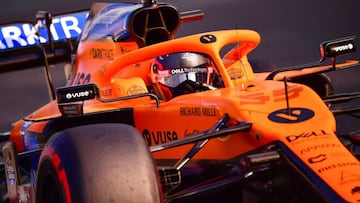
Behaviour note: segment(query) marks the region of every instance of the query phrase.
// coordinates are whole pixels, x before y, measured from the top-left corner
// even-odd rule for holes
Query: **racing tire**
[[[85,203],[128,202],[162,202],[161,194],[155,165],[148,147],[143,139],[139,134],[136,129],[131,126],[120,124],[96,124],[76,127],[64,130],[53,135],[46,144],[40,157],[36,179],[36,203]]]

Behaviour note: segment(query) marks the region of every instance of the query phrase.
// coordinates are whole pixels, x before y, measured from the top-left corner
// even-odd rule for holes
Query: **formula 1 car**
[[[321,59],[317,62],[280,69],[270,72],[256,72],[256,66],[249,63],[248,54],[260,44],[260,36],[256,31],[239,29],[214,31],[177,38],[173,37],[181,24],[201,19],[204,14],[199,10],[180,12],[173,5],[151,1],[139,3],[94,3],[90,11],[82,11],[56,16],[44,11],[37,12],[35,24],[26,23],[1,26],[0,42],[0,72],[25,69],[44,65],[51,102],[13,124],[11,132],[2,134],[3,179],[6,185],[5,196],[9,202],[65,203],[114,202],[360,202],[360,163],[358,159],[359,131],[343,135],[337,134],[335,115],[348,114],[358,117],[359,107],[335,108],[337,104],[359,98],[360,93],[334,94],[326,72],[358,66],[360,62],[355,60],[337,61],[338,56],[356,51],[354,36],[326,41],[320,44]],[[54,89],[49,72],[49,65],[66,62],[67,82],[64,86]]]

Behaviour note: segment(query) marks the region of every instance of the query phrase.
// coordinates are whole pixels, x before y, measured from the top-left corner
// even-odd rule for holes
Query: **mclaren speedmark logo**
[[[312,118],[315,114],[312,110],[304,108],[291,108],[287,109],[283,109],[277,110],[269,114],[268,119],[274,122],[281,123],[298,123]]]
[[[209,34],[205,34],[207,35],[203,35],[200,37],[200,41],[205,44],[210,43],[216,42],[217,40],[216,36]]]

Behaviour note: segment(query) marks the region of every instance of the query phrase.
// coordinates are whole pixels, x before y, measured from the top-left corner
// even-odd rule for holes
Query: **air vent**
[[[155,5],[148,7],[142,8],[135,12],[130,23],[130,29],[133,33],[133,35],[137,37],[139,41],[140,45],[144,46],[168,40],[173,38],[176,30],[180,24],[180,15],[178,11],[175,7],[165,4],[160,5]]]

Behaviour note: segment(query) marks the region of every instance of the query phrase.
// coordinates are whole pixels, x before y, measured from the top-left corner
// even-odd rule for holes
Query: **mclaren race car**
[[[320,61],[278,69],[271,72],[259,72],[247,57],[260,44],[260,34],[254,30],[232,29],[205,32],[177,38],[175,35],[181,24],[202,19],[204,14],[201,10],[181,12],[173,5],[154,1],[145,1],[141,3],[94,3],[91,9],[62,15],[53,15],[45,11],[39,11],[36,15],[36,23],[22,23],[1,26],[0,47],[0,71],[5,72],[43,66],[51,101],[13,124],[10,133],[2,133],[2,194],[7,202],[31,203],[163,202],[360,202],[360,163],[358,159],[359,132],[341,134],[337,132],[336,115],[348,114],[358,118],[359,107],[337,108],[337,104],[360,98],[359,92],[335,94],[326,72],[341,70],[358,66],[360,61],[352,60],[339,61],[340,56],[356,51],[354,35],[326,41],[320,44]],[[62,87],[54,88],[49,70],[50,65],[65,63],[67,83]]]

